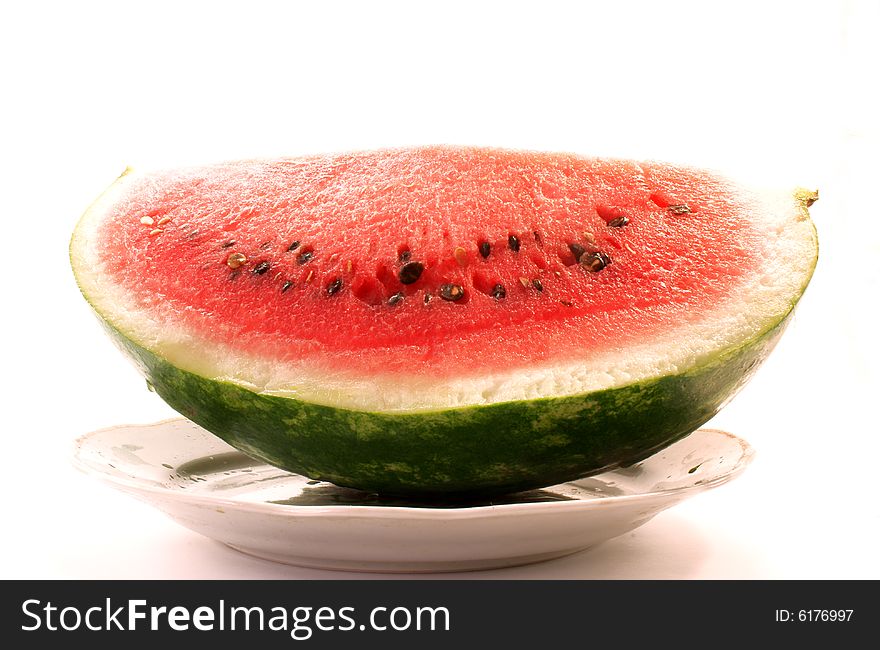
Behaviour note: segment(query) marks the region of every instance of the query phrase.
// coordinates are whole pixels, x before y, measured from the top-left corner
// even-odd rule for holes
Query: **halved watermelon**
[[[127,172],[86,212],[73,234],[70,257],[79,286],[116,341],[136,361],[154,388],[173,408],[250,455],[308,476],[352,487],[394,494],[449,495],[510,491],[548,485],[639,460],[697,428],[717,412],[770,352],[812,275],[817,256],[817,239],[806,209],[817,197],[809,191],[757,192],[705,171],[664,164],[584,158],[574,155],[457,147],[428,147],[275,160],[257,160],[147,174]]]

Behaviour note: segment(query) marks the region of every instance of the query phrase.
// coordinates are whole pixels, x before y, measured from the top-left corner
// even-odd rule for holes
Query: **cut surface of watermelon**
[[[813,267],[814,230],[794,195],[755,193],[710,173],[657,164],[585,159],[568,155],[438,147],[297,159],[247,162],[149,175],[125,174],[85,217],[72,246],[84,293],[116,326],[181,367],[208,377],[222,377],[259,391],[338,406],[404,411],[578,394],[678,370],[759,333],[790,308]],[[604,255],[610,262],[596,273],[575,258]],[[460,300],[443,299],[443,286],[461,287]]]
[[[548,485],[638,460],[699,427],[724,405],[770,353],[812,275],[818,242],[807,208],[818,196],[805,190],[756,191],[707,171],[665,164],[585,158],[574,155],[441,146],[235,163],[154,173],[127,172],[84,214],[71,239],[71,260],[80,288],[114,338],[171,406],[250,455],[309,476],[353,487],[397,494],[482,494]]]

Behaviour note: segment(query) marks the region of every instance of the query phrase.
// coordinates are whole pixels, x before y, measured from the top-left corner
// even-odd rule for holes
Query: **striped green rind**
[[[456,498],[522,490],[550,485],[638,461],[689,433],[711,418],[771,352],[789,317],[756,338],[683,373],[664,376],[621,387],[581,395],[409,413],[379,413],[336,408],[292,399],[256,393],[231,383],[209,379],[178,368],[129,339],[105,322],[110,335],[133,357],[158,394],[177,411],[244,452],[279,467],[339,485],[395,495]]]

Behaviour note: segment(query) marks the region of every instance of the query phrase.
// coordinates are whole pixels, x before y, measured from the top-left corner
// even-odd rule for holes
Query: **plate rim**
[[[70,461],[77,470],[123,491],[142,495],[146,494],[185,503],[228,508],[273,516],[294,517],[318,517],[339,516],[347,518],[398,518],[435,520],[466,519],[545,513],[570,510],[577,511],[588,510],[637,501],[648,501],[660,498],[670,501],[718,487],[738,477],[755,458],[755,449],[744,439],[725,430],[714,428],[699,428],[682,438],[678,442],[699,431],[721,435],[730,439],[740,447],[741,454],[734,464],[721,474],[703,482],[690,484],[667,489],[581,500],[496,504],[462,507],[435,508],[427,507],[360,505],[324,505],[320,506],[243,501],[220,496],[211,496],[174,490],[128,476],[113,474],[103,471],[103,467],[89,463],[81,457],[82,450],[92,438],[115,430],[137,428],[141,429],[185,423],[193,424],[197,429],[210,436],[215,436],[184,417],[173,417],[152,422],[111,425],[82,434],[74,439]],[[233,451],[239,451],[221,439],[216,438]],[[589,478],[605,473],[601,472],[584,478]]]

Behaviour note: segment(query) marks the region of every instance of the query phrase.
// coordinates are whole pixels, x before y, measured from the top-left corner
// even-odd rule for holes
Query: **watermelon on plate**
[[[242,162],[145,174],[127,171],[87,210],[72,236],[71,261],[81,291],[124,351],[136,362],[156,392],[182,414],[253,457],[316,479],[392,495],[458,495],[513,491],[552,484],[638,461],[691,432],[714,415],[746,381],[775,345],[812,274],[817,258],[817,237],[807,211],[817,194],[803,190],[758,193],[711,172],[666,164],[586,158],[575,155],[443,146]]]

